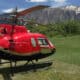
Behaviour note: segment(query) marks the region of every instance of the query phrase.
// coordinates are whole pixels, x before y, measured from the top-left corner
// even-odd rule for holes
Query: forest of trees
[[[69,21],[62,22],[51,24],[46,25],[31,23],[32,24],[27,24],[27,28],[30,30],[32,31],[30,32],[38,32],[43,34],[47,34],[45,35],[52,37],[50,36],[56,35],[60,35],[64,36],[71,35],[75,35],[80,34],[80,21],[71,20]]]

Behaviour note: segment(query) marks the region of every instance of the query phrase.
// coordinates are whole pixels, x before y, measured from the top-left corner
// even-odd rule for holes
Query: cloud
[[[46,2],[48,4],[53,7],[65,6],[65,5],[69,4],[68,1],[69,0],[24,0],[27,2],[32,2],[37,3],[42,2],[42,3]]]
[[[13,12],[14,8],[8,8],[10,9],[5,9],[1,11],[4,13],[8,13]],[[24,10],[24,8],[20,8],[19,10],[18,8],[18,12]]]
[[[49,0],[26,0],[26,2],[47,2]]]
[[[68,0],[51,0],[57,3],[63,3],[67,1]]]
[[[70,3],[66,2],[69,0],[52,0],[51,6],[54,7],[64,6]]]
[[[13,8],[9,8],[11,9],[6,9],[1,12],[9,13],[12,12]]]
[[[50,2],[55,2],[59,3],[66,2],[66,0],[24,0],[27,2],[47,2],[52,1]]]

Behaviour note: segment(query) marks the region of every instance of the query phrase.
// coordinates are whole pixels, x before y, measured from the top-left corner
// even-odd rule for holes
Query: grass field
[[[15,71],[15,74],[12,78],[9,72],[8,64],[3,64],[5,65],[0,66],[0,80],[80,80],[80,35],[76,36],[61,37],[59,36],[51,38],[49,39],[55,44],[56,48],[56,54],[53,55],[47,58],[43,59],[38,62],[42,63],[41,62],[43,63],[38,65],[38,63],[36,63],[37,70],[35,72],[32,68],[31,70],[30,67],[35,67],[33,66],[20,66],[20,65],[25,63],[26,62],[22,63],[24,62],[20,62],[19,61],[18,66],[16,70],[18,71]],[[53,64],[52,65],[47,67],[46,65],[48,65],[46,62],[46,64],[42,62],[44,62],[48,60],[52,60]],[[2,68],[3,66],[7,66],[7,68]]]
[[[79,35],[77,36],[73,36],[63,37],[59,37],[51,38],[51,41],[55,44],[56,48],[56,52],[57,51],[55,55],[55,59],[58,60],[63,61],[67,63],[78,65],[80,66],[80,36]]]

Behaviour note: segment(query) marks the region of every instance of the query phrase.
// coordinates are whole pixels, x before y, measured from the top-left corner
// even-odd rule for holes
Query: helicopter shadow
[[[23,73],[21,74],[25,73],[25,74],[30,71],[36,72],[37,70],[41,69],[45,69],[45,70],[49,69],[49,68],[52,64],[54,62],[42,62],[44,63],[31,64],[26,65],[28,64],[26,64],[14,67],[12,69],[9,67],[4,68],[0,68],[0,74],[2,75],[3,79],[4,80],[12,80],[12,70],[14,75],[19,73]]]

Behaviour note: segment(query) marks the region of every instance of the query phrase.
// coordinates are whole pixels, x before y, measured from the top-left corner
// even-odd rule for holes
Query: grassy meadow
[[[80,35],[76,36],[72,36],[64,37],[58,37],[60,36],[52,38],[51,37],[51,41],[55,44],[56,48],[56,54],[54,56],[55,59],[66,62],[67,63],[78,65],[80,66]]]
[[[10,66],[8,64],[4,64],[0,66],[0,80],[80,80],[80,35],[76,35],[78,36],[73,36],[63,37],[59,36],[48,38],[55,44],[56,48],[56,53],[53,55],[44,59],[38,60],[40,61],[36,63],[37,69],[35,71],[32,69],[30,69],[30,67],[34,67],[33,65],[31,66],[23,65],[26,63],[24,62],[19,62],[17,63],[17,67],[14,76],[12,77],[9,72],[10,71],[8,67]],[[50,66],[46,66],[44,63],[47,61],[52,61],[53,64]],[[3,66],[8,66],[4,68],[3,67]],[[41,68],[39,67],[42,66]]]

